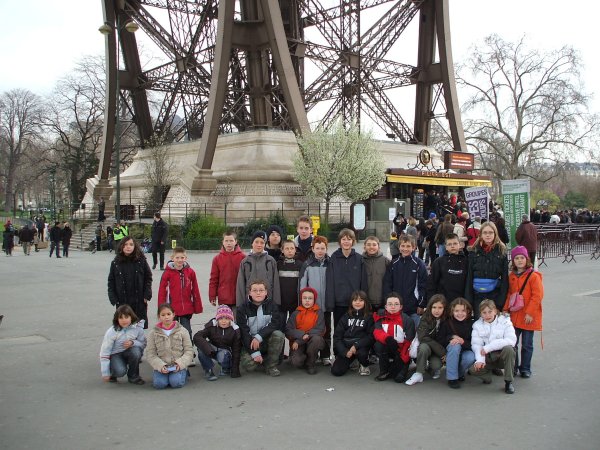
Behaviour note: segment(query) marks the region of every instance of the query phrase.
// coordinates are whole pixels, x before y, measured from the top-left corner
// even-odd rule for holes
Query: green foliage
[[[286,234],[294,234],[295,231],[292,226],[290,231],[290,225],[280,210],[272,211],[267,218],[261,218],[253,219],[247,222],[246,225],[239,230],[239,236],[244,237],[251,236],[255,231],[260,230],[266,231],[270,225],[277,225],[281,227]],[[282,239],[286,239],[284,235]]]
[[[560,203],[560,198],[555,193],[550,190],[546,189],[539,190],[534,190],[531,195],[531,202],[532,208],[538,208],[538,201],[542,200],[546,201],[548,205],[547,208],[554,209],[558,207]]]
[[[562,203],[564,208],[571,208],[573,207],[578,208],[582,208],[586,206],[587,200],[585,195],[579,192],[569,191],[564,197]]]
[[[188,216],[183,227],[183,234],[186,239],[191,239],[189,240],[212,238],[222,239],[223,234],[227,228],[225,223],[223,220],[210,215],[206,216]]]

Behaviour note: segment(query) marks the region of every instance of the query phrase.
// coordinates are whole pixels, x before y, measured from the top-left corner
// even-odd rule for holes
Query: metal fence
[[[596,260],[600,258],[600,224],[536,224],[538,231],[538,243],[537,256],[539,266],[546,264],[545,259],[554,258],[563,258],[563,263],[576,262],[575,256],[590,255],[591,259]]]

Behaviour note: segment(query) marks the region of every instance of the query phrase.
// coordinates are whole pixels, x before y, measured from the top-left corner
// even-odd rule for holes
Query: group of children
[[[188,367],[193,364],[195,347],[207,381],[213,381],[224,375],[240,377],[240,367],[251,373],[261,367],[269,376],[279,376],[286,340],[289,344],[289,362],[315,375],[319,362],[331,366],[331,374],[340,376],[355,368],[361,376],[369,376],[376,360],[380,366],[376,381],[390,380],[411,385],[422,382],[427,371],[437,380],[445,363],[448,387],[459,388],[467,372],[491,383],[491,374],[503,369],[506,393],[514,393],[513,378],[518,371],[524,379],[530,377],[534,331],[541,330],[541,301],[543,297],[541,274],[534,271],[524,246],[513,249],[508,294],[501,308],[492,300],[483,299],[473,312],[473,303],[464,297],[468,268],[462,259],[457,236],[450,233],[446,239],[447,257],[436,260],[429,277],[423,262],[414,255],[416,244],[412,235],[401,235],[398,240],[399,256],[391,262],[381,254],[377,237],[366,238],[363,256],[354,251],[355,237],[350,229],[341,230],[338,241],[340,246],[329,258],[326,237],[310,235],[310,219],[302,216],[297,223],[298,237],[293,241],[285,241],[279,227],[271,227],[268,233],[257,231],[252,238],[252,251],[247,256],[240,250],[234,233],[224,234],[222,251],[213,259],[209,285],[209,301],[218,306],[216,316],[192,337],[191,314],[203,312],[195,273],[187,263],[184,248],[175,249],[159,286],[158,323],[145,339],[141,328],[136,327],[136,315],[127,305],[117,308],[112,326],[106,333],[100,354],[103,379],[111,382],[127,374],[130,383],[143,384],[138,369],[144,347],[147,361],[153,368],[153,385],[157,388],[184,386],[189,374]],[[408,378],[409,364],[416,360],[416,371]],[[518,339],[521,343],[521,360],[519,365],[516,350]]]

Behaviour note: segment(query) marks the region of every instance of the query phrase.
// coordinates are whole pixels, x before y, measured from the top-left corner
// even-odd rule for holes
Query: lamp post
[[[55,184],[56,168],[52,167],[50,170],[51,192],[52,215],[52,220],[55,221],[56,219],[56,207],[55,188]]]
[[[120,152],[121,132],[120,109],[120,95],[119,72],[120,50],[120,42],[121,32],[123,28],[130,33],[135,33],[140,27],[133,21],[127,21],[122,27],[121,20],[121,13],[116,13],[116,30],[110,23],[106,22],[98,29],[100,33],[106,36],[116,31],[117,35],[116,44],[116,77],[115,81],[116,91],[116,98],[115,131],[116,137],[113,137],[114,142],[114,146],[116,169],[116,191],[115,218],[117,223],[120,223],[121,213],[120,208],[121,204],[120,197]]]

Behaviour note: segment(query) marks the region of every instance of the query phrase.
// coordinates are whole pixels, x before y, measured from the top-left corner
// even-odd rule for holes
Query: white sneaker
[[[326,366],[332,366],[334,361],[334,358],[332,357],[328,358],[323,358],[323,365]]]
[[[415,372],[405,383],[405,384],[410,386],[415,384],[423,382],[423,376],[421,373],[417,372]]]
[[[360,365],[359,370],[358,372],[360,376],[369,376],[370,374],[370,369],[371,368]]]
[[[432,374],[432,379],[439,379],[440,377],[440,370],[438,369],[436,370],[434,370]]]

